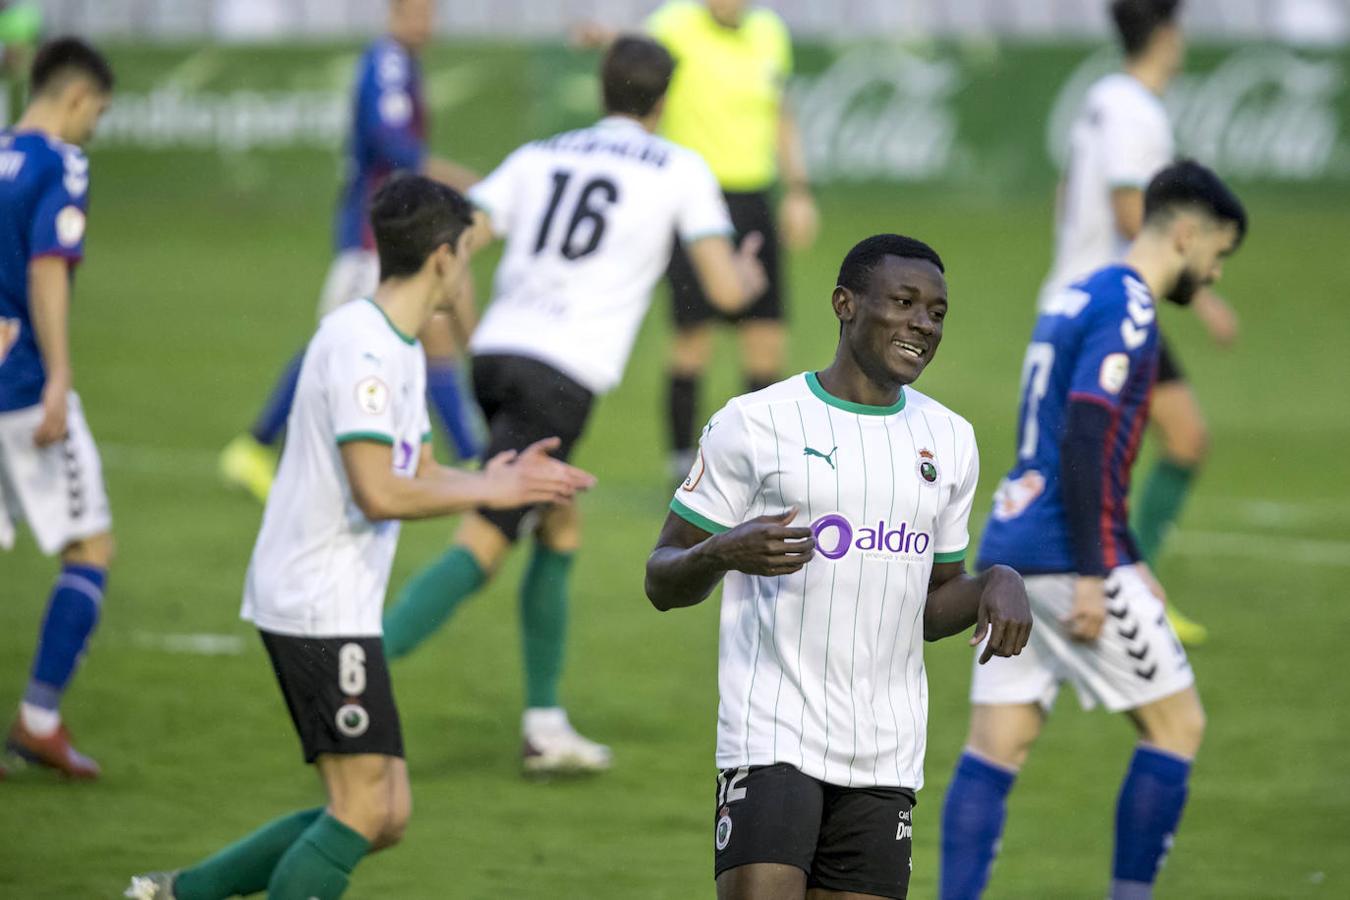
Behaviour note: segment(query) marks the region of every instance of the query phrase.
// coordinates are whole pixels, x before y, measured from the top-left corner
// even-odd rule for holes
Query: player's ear
[[[857,313],[857,299],[851,290],[841,285],[837,285],[832,295],[832,306],[838,319],[842,323],[852,322]]]
[[[454,247],[454,254],[466,263],[473,250],[473,228],[469,227],[464,229],[459,236]]]

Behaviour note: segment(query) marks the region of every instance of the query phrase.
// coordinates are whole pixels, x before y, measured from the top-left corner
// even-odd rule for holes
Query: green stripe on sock
[[[1142,489],[1132,522],[1141,553],[1150,564],[1155,561],[1170,530],[1181,512],[1195,474],[1195,469],[1160,458],[1150,473]]]
[[[249,895],[265,890],[280,859],[323,812],[323,807],[291,813],[272,821],[194,866],[179,873],[174,882],[175,900],[211,900],[238,895]]]
[[[325,812],[311,824],[280,860],[267,887],[269,900],[337,900],[346,889],[351,872],[371,848],[365,837]]]
[[[520,605],[527,707],[558,707],[558,686],[561,676],[565,650],[568,610],[568,579],[575,554],[558,552],[536,544],[521,586]]]
[[[479,589],[486,581],[485,573],[471,553],[465,547],[455,546],[434,562],[417,573],[404,585],[394,606],[386,611],[383,622],[385,654],[390,660],[405,656],[439,629],[461,603]]]

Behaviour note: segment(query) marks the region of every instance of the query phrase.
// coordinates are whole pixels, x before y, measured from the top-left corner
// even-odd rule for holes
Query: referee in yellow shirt
[[[738,242],[753,231],[764,236],[760,257],[770,282],[765,293],[744,312],[732,317],[715,311],[705,296],[683,247],[676,243],[668,274],[673,296],[675,338],[670,365],[668,394],[672,477],[684,478],[694,459],[700,381],[712,357],[712,324],[723,321],[737,326],[746,389],[753,391],[782,379],[785,363],[786,329],[778,230],[781,221],[783,242],[791,249],[807,248],[815,239],[819,219],[806,174],[799,133],[783,96],[793,63],[790,34],[783,20],[769,9],[749,6],[748,0],[669,0],[648,18],[646,29],[671,52],[678,63],[665,102],[662,132],[668,139],[697,151],[707,162],[724,191]],[[578,28],[577,37],[586,44],[608,43],[614,33],[600,26],[588,25]],[[770,194],[781,180],[783,192],[776,222]]]

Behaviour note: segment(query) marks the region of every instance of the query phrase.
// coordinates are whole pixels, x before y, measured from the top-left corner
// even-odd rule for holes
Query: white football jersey
[[[1162,101],[1133,76],[1116,72],[1097,81],[1088,92],[1070,133],[1069,151],[1057,213],[1054,263],[1040,293],[1040,307],[1076,280],[1123,258],[1130,241],[1117,231],[1111,200],[1112,191],[1119,188],[1144,189],[1154,175],[1173,161],[1174,145],[1170,122]]]
[[[382,634],[382,610],[400,527],[399,521],[370,522],[356,505],[341,456],[340,444],[357,439],[390,444],[394,472],[403,478],[416,475],[422,443],[431,437],[425,398],[425,358],[419,341],[398,331],[379,306],[367,299],[345,304],[325,317],[306,349],[279,468],[267,503],[246,578],[241,616],[268,632],[307,637],[362,637]]]
[[[523,145],[469,192],[469,198],[489,215],[494,232],[507,240],[496,274],[492,300],[469,343],[474,354],[510,354],[530,357],[551,365],[595,393],[608,392],[620,380],[655,283],[667,267],[676,233],[687,243],[712,235],[733,234],[723,195],[705,162],[695,153],[647,132],[633,119],[610,116],[594,126]]]
[[[862,406],[830,396],[811,372],[730,401],[705,427],[695,467],[674,495],[672,511],[706,531],[717,533],[759,516],[800,508],[793,526],[811,525],[817,540],[816,557],[797,573],[772,578],[729,572],[724,579],[720,627],[717,765],[722,768],[788,763],[820,781],[847,786],[922,787],[928,700],[923,654],[923,616],[933,563],[963,560],[969,539],[967,523],[978,478],[978,454],[971,424],[910,387],[892,407]]]

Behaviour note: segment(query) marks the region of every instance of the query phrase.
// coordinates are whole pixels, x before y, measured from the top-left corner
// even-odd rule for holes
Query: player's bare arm
[[[1204,287],[1197,291],[1191,305],[1194,312],[1204,326],[1212,341],[1218,346],[1225,349],[1231,347],[1237,340],[1240,328],[1239,318],[1235,310],[1224,298],[1211,288]]]
[[[792,574],[805,566],[814,556],[815,542],[810,528],[789,526],[798,512],[795,508],[779,514],[758,517],[720,534],[712,535],[670,512],[646,567],[645,591],[653,606],[662,611],[696,605],[706,599],[721,578],[730,571],[769,577]]]
[[[393,447],[374,441],[352,441],[341,445],[343,462],[357,506],[370,520],[413,519],[441,516],[480,507],[507,508],[543,503],[568,503],[578,491],[589,489],[596,482],[593,476],[547,455],[557,444],[557,438],[535,442],[522,453],[504,453],[494,457],[480,472],[466,472],[421,461],[415,478],[399,478],[393,471]]]
[[[764,293],[769,280],[758,255],[763,243],[763,236],[756,231],[744,236],[739,246],[734,248],[730,240],[723,236],[708,236],[688,245],[687,251],[710,303],[721,312],[734,313],[742,310]]]
[[[1144,209],[1143,191],[1138,188],[1125,187],[1113,189],[1111,193],[1111,206],[1116,230],[1125,240],[1132,240],[1142,228]]]
[[[420,174],[454,188],[459,191],[465,192],[473,185],[480,181],[482,176],[478,172],[452,160],[442,157],[429,156],[423,161]]]
[[[35,259],[29,265],[30,306],[33,326],[42,357],[46,378],[42,394],[43,419],[34,433],[34,441],[41,448],[65,438],[67,429],[67,395],[72,386],[72,374],[69,355],[68,326],[70,291],[70,278],[67,260],[58,256],[43,256]]]
[[[995,656],[1017,656],[1025,646],[1031,633],[1032,618],[1023,580],[1019,574],[1008,566],[995,565],[976,575],[967,574],[963,562],[934,563],[924,615],[924,640],[934,641],[959,633],[975,624],[976,630],[969,643],[975,647],[988,636],[989,641],[979,660],[982,665]]]
[[[814,244],[819,231],[819,214],[809,183],[800,131],[788,100],[784,97],[779,116],[778,147],[778,161],[785,192],[780,203],[779,216],[786,245],[793,250],[807,249]]]

